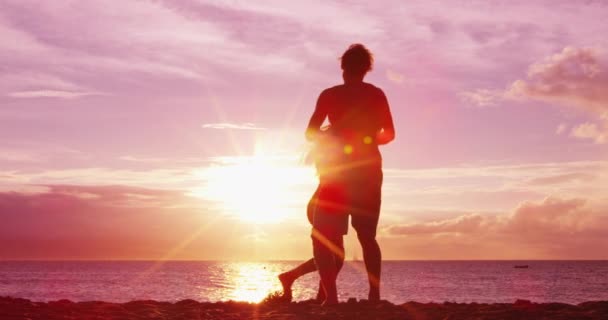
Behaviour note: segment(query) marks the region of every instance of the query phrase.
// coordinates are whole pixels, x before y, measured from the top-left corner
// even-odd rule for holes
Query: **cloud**
[[[202,209],[202,204],[185,196],[178,190],[166,190],[121,186],[48,185],[34,192],[0,192],[0,259],[130,259],[137,258],[158,259],[171,250],[186,237],[193,235],[208,219],[209,210]],[[211,229],[208,233],[217,236]],[[201,240],[206,240],[204,234]]]
[[[295,72],[306,73],[305,59],[298,56],[298,49],[283,44],[265,48],[268,38],[260,39],[260,33],[281,41],[291,40],[273,23],[264,23],[263,17],[274,16],[287,20],[283,25],[303,17],[292,10],[277,9],[273,6],[243,4],[208,3],[196,1],[131,2],[109,5],[104,1],[93,0],[74,6],[67,2],[40,3],[8,0],[0,4],[0,37],[6,40],[0,44],[3,74],[25,75],[18,81],[9,81],[12,90],[4,89],[0,78],[0,95],[26,96],[21,92],[55,90],[72,91],[68,88],[51,85],[31,87],[31,81],[25,78],[33,76],[58,79],[63,83],[76,84],[90,89],[82,92],[107,92],[112,94],[140,87],[162,89],[163,94],[195,88],[199,91],[201,85],[224,83],[227,76],[253,74],[258,75],[291,75]],[[265,29],[251,33],[250,22]],[[302,45],[308,41],[294,37],[292,43]]]
[[[137,169],[126,169],[124,168],[116,169],[104,167],[93,167],[61,169],[54,169],[40,170],[39,168],[27,170],[23,169],[17,169],[9,171],[0,171],[0,175],[4,173],[14,178],[8,182],[0,180],[0,187],[11,189],[16,186],[13,184],[17,182],[23,185],[125,185],[136,187],[144,187],[153,185],[158,188],[164,188],[181,189],[190,187],[201,183],[200,178],[196,178],[195,173],[199,166],[178,166],[171,168],[142,169],[140,163],[136,163]]]
[[[387,69],[386,72],[386,76],[388,80],[397,84],[402,84],[405,78],[404,75],[398,72],[391,69]]]
[[[528,72],[528,78],[524,80],[518,80],[513,83],[508,93],[516,97],[524,97],[558,103],[579,108],[595,115],[605,115],[608,111],[608,66],[603,51],[599,49],[566,47],[560,52],[530,66]]]
[[[508,165],[477,165],[415,169],[403,169],[385,168],[385,177],[390,178],[402,178],[411,180],[418,179],[458,179],[460,180],[468,178],[490,178],[494,179],[501,178],[524,179],[532,177],[544,177],[559,174],[583,171],[592,173],[601,171],[606,169],[608,165],[607,161],[574,161],[570,162],[554,162],[524,163]]]
[[[119,157],[120,160],[132,162],[151,163],[165,163],[170,160],[166,158],[145,157],[140,157],[128,155],[124,155]]]
[[[587,182],[593,180],[597,178],[597,176],[591,173],[574,172],[572,173],[563,174],[557,175],[540,177],[533,179],[528,182],[531,185],[553,185],[569,183],[576,182]]]
[[[416,234],[454,233],[466,233],[473,232],[480,228],[484,219],[482,216],[475,214],[467,214],[450,219],[438,221],[423,223],[404,225],[390,227],[388,231],[392,234],[405,234],[409,235]]]
[[[593,234],[598,231],[604,230],[608,230],[608,226],[605,222],[605,217],[599,216],[599,212],[595,213],[588,205],[586,200],[581,198],[567,199],[562,199],[553,197],[549,197],[539,203],[531,202],[522,203],[503,223],[503,231],[513,235],[536,239],[545,239],[558,240],[554,237],[565,236],[576,234],[580,234],[584,236],[586,232]]]
[[[608,141],[608,121],[605,126],[601,127],[594,123],[584,123],[572,128],[571,132],[571,136],[583,139],[589,139],[593,140],[596,144],[602,144]]]
[[[201,63],[202,57],[217,57],[221,52],[235,43],[226,39],[226,33],[207,22],[190,20],[160,4],[130,2],[121,4],[118,9],[101,1],[91,1],[74,7],[67,2],[57,2],[45,4],[22,1],[6,1],[0,7],[3,13],[0,19],[0,36],[7,41],[0,45],[7,54],[0,54],[4,72],[16,75],[12,81],[0,81],[0,89],[7,97],[74,97],[95,92],[114,92],[143,85],[156,86],[165,79],[200,81],[207,70]],[[30,23],[30,21],[42,21],[46,28],[40,28],[40,23]],[[75,87],[92,88],[74,91]],[[200,54],[204,47],[207,54]]]
[[[608,193],[607,161],[584,161],[580,162],[540,163],[493,166],[472,166],[418,169],[405,169],[385,168],[384,206],[394,212],[426,208],[493,211],[506,210],[525,200],[538,198],[556,192],[555,188],[559,187],[559,191],[570,196],[600,197]],[[108,164],[96,163],[92,155],[77,161],[72,158],[84,156],[79,152],[73,154],[68,151],[49,155],[39,145],[27,149],[31,151],[37,148],[42,152],[24,152],[19,149],[3,149],[4,153],[0,153],[0,174],[11,178],[0,179],[0,188],[4,190],[15,190],[21,185],[105,185],[110,184],[188,190],[200,189],[209,181],[209,177],[202,174],[217,166],[225,166],[249,164],[260,164],[278,172],[284,169],[290,171],[289,177],[312,187],[315,183],[314,170],[309,167],[303,167],[298,153],[285,153],[282,146],[273,145],[276,149],[264,149],[256,155],[248,156],[185,157],[176,159],[152,154],[125,154],[121,156],[113,156]],[[56,162],[71,163],[66,167],[48,167]],[[292,175],[297,171],[297,178]]]
[[[14,171],[22,174],[31,170],[38,171],[44,168],[53,167],[53,163],[60,163],[64,165],[70,164],[76,161],[90,162],[91,156],[83,151],[54,143],[47,143],[43,141],[29,142],[9,140],[0,142],[0,173],[3,171]],[[9,133],[8,138],[12,138]],[[0,185],[4,182],[0,180]]]
[[[289,6],[285,6],[284,2],[275,0],[258,2],[250,1],[228,1],[206,0],[204,2],[220,7],[238,11],[243,11],[251,13],[267,18],[276,17],[297,23],[307,28],[310,28],[316,31],[329,32],[338,35],[353,36],[372,35],[370,36],[378,35],[381,31],[378,19],[368,14],[363,10],[358,10],[357,6],[345,6],[338,3],[323,1],[310,1],[305,4],[293,3]],[[327,24],[322,22],[331,20],[333,19],[339,19],[340,23]]]
[[[598,49],[566,47],[560,52],[530,66],[527,80],[516,80],[511,86],[510,94],[516,97],[521,96],[560,103],[569,106],[575,106],[591,113],[603,115],[608,111],[606,103],[608,99],[608,72],[603,50]]]
[[[383,208],[395,216],[403,215],[410,217],[405,211],[444,210],[475,212],[483,211],[488,212],[507,211],[525,201],[553,195],[564,197],[583,197],[594,201],[603,198],[608,192],[608,161],[584,161],[575,162],[522,163],[518,165],[486,165],[420,169],[400,169],[388,168],[384,169]],[[425,215],[421,214],[413,218],[424,219]]]
[[[100,93],[88,92],[75,92],[71,91],[49,90],[36,90],[34,91],[28,91],[12,92],[6,95],[15,98],[64,98],[69,99],[82,97],[94,95],[98,95]]]
[[[6,97],[21,99],[34,98],[56,98],[71,99],[94,95],[102,95],[103,93],[93,91],[64,79],[58,76],[42,72],[19,71],[8,74],[0,74],[0,95],[3,91]]]
[[[394,236],[405,237],[408,247],[434,247],[440,252],[445,252],[449,247],[458,250],[444,259],[523,259],[527,258],[544,259],[564,258],[569,259],[579,258],[604,259],[608,250],[608,240],[603,236],[608,229],[608,213],[602,205],[591,202],[583,198],[570,198],[548,197],[539,202],[525,202],[516,207],[511,213],[498,215],[478,214],[471,213],[441,220],[389,226],[384,230],[389,237]]]
[[[30,152],[26,152],[21,150],[5,149],[0,149],[0,163],[5,162],[13,162],[22,163],[26,162],[31,163],[41,162],[40,158]]]
[[[191,260],[198,259],[213,260],[224,259],[303,258],[290,252],[296,247],[305,247],[300,252],[311,255],[304,244],[308,244],[305,225],[294,227],[290,225],[258,226],[252,229],[250,224],[218,214],[212,206],[200,199],[188,197],[180,190],[167,190],[116,185],[99,186],[63,185],[48,185],[35,191],[21,192],[0,192],[0,260],[45,259],[87,259],[91,260],[118,259],[138,259],[157,260],[174,259]],[[256,245],[252,251],[251,234],[260,235],[264,233],[281,236],[282,243],[271,242],[267,245]],[[302,237],[290,237],[291,233],[302,234]]]
[[[461,93],[461,98],[465,103],[476,106],[481,108],[486,107],[496,106],[499,101],[503,99],[503,93],[499,90],[481,89],[477,89],[473,91],[466,91]]]
[[[204,124],[203,123],[202,128],[213,129],[223,129],[244,130],[265,130],[266,128],[256,126],[255,124],[251,123],[242,123],[238,124],[232,123],[210,123],[208,124]]]
[[[131,207],[138,206],[142,207],[167,208],[171,208],[178,204],[190,203],[194,206],[194,202],[185,195],[183,191],[174,189],[157,189],[119,185],[95,185],[91,186],[75,185],[47,185],[48,191],[44,194],[56,196],[64,196],[68,198],[72,198],[83,199],[87,201],[94,201],[98,206],[121,207]]]
[[[566,131],[567,127],[567,125],[562,123],[563,124],[558,125],[558,127],[557,127],[555,132],[558,136],[559,135]]]
[[[570,135],[582,139],[589,139],[599,144],[608,142],[608,58],[604,49],[566,47],[560,52],[531,65],[528,70],[528,79],[514,81],[506,93],[510,98],[539,100],[571,107],[584,112],[594,117],[600,123],[584,123],[572,128]]]

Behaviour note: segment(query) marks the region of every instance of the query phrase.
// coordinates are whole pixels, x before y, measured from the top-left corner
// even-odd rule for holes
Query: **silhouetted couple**
[[[308,218],[312,225],[313,254],[314,258],[289,271],[279,275],[284,291],[284,297],[290,300],[292,283],[300,276],[318,270],[320,277],[320,284],[317,299],[327,305],[338,303],[336,280],[344,262],[343,236],[347,233],[349,216],[362,248],[370,288],[368,297],[372,302],[380,299],[381,252],[376,239],[376,231],[378,223],[381,203],[381,189],[383,177],[381,156],[378,146],[391,142],[395,136],[394,126],[387,99],[382,90],[371,84],[362,81],[365,76],[372,68],[373,56],[362,44],[352,44],[341,57],[344,83],[324,90],[319,96],[315,110],[309,122],[306,132],[306,138],[314,143],[313,157],[319,178],[319,184],[307,207]],[[329,128],[320,128],[327,117],[329,124]]]

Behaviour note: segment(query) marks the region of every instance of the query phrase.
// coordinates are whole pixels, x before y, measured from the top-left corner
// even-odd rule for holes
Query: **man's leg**
[[[380,301],[380,286],[381,264],[381,251],[374,235],[370,235],[365,233],[358,233],[357,235],[362,248],[364,261],[368,275],[369,289],[368,299],[371,301]]]
[[[372,168],[368,171],[364,171],[361,175],[367,178],[352,184],[353,206],[351,212],[352,226],[356,230],[358,239],[362,247],[364,261],[366,268],[370,288],[368,298],[371,301],[380,301],[380,295],[381,257],[381,251],[376,238],[377,227],[379,219],[381,203],[381,188],[383,177],[382,172],[380,168]]]

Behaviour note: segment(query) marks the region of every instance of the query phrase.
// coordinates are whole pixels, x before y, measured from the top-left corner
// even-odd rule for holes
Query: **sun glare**
[[[228,214],[236,216],[241,220],[253,223],[274,223],[279,222],[286,218],[295,204],[302,202],[301,196],[296,187],[310,183],[315,179],[313,170],[306,167],[282,164],[274,158],[254,157],[237,157],[221,165],[212,166],[201,171],[200,175],[206,182],[205,186],[192,192],[193,195],[212,201],[220,203],[223,211]]]
[[[228,296],[229,299],[237,301],[242,301],[256,303],[260,302],[265,297],[274,290],[279,290],[278,281],[276,281],[276,274],[275,270],[268,270],[264,264],[256,263],[240,263],[233,277],[234,289]]]

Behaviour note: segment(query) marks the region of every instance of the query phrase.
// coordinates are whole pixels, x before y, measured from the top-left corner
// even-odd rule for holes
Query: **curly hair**
[[[340,59],[341,61],[341,68],[346,72],[357,74],[364,74],[372,70],[373,63],[374,61],[372,53],[362,44],[357,43],[349,46]]]

